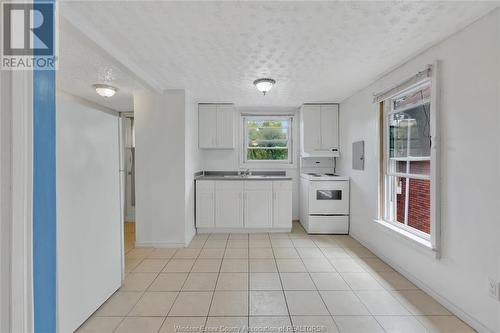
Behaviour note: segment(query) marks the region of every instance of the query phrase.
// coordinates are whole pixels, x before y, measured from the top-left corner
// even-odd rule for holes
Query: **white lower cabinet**
[[[219,180],[215,181],[199,180],[196,183],[196,226],[200,231],[233,230],[252,230],[275,229],[281,231],[291,230],[292,225],[292,185],[290,180],[276,181],[229,181]]]
[[[244,224],[245,228],[271,228],[273,225],[273,199],[272,201],[273,193],[273,183],[269,181],[245,181],[245,190],[244,197],[245,201],[244,212]]]
[[[244,181],[215,181],[215,228],[243,228],[243,199]]]
[[[273,182],[273,227],[278,228],[287,228],[291,227],[292,215],[292,182]]]
[[[199,227],[211,228],[215,227],[215,214],[214,210],[215,204],[215,181],[199,181],[196,185],[196,225]]]

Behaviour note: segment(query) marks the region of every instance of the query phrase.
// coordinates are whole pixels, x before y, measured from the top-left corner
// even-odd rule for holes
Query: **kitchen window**
[[[435,145],[432,141],[435,136],[436,121],[435,88],[428,68],[425,78],[391,91],[391,96],[379,101],[380,123],[380,171],[380,196],[379,221],[428,247],[436,249],[439,232],[437,211],[436,152]]]
[[[243,116],[244,138],[244,163],[259,162],[284,163],[292,164],[291,134],[292,118],[280,116]]]

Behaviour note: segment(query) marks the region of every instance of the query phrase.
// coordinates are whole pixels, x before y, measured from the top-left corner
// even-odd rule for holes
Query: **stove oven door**
[[[309,215],[349,215],[349,181],[311,181],[309,189]]]

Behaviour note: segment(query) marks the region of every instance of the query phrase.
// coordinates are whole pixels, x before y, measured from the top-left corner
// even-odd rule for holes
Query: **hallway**
[[[133,248],[126,253],[126,279],[123,285],[77,332],[81,333],[96,332],[142,332],[199,332],[201,327],[213,332],[240,332],[244,331],[281,332],[293,324],[297,331],[370,333],[381,332],[432,332],[447,333],[474,332],[471,328],[349,236],[321,236],[307,235],[298,223],[294,223],[293,233],[231,234],[197,234],[187,249],[155,248]],[[126,234],[129,240],[134,236],[129,226]]]
[[[133,222],[125,222],[124,225],[124,246],[125,252],[126,254],[135,247],[136,236],[135,235],[135,223]]]

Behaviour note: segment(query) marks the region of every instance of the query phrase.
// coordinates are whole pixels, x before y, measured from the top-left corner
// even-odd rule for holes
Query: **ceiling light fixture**
[[[115,94],[118,90],[117,88],[106,84],[94,84],[93,86],[95,89],[97,94],[98,94],[103,97],[108,98],[114,96]]]
[[[253,83],[259,91],[266,95],[266,93],[270,91],[276,82],[274,79],[268,78],[262,78],[254,81]]]

